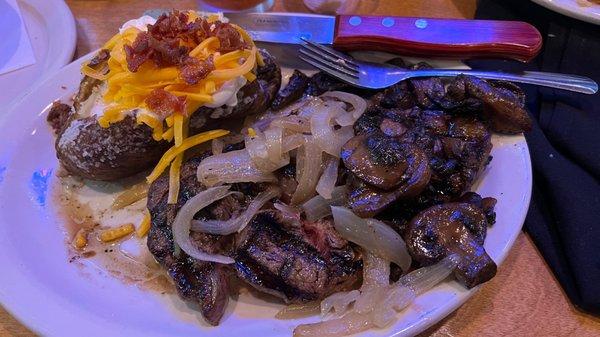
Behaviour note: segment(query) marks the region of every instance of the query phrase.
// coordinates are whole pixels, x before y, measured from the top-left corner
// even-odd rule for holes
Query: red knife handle
[[[357,50],[377,50],[413,56],[464,58],[482,57],[507,58],[527,62],[534,58],[540,51],[542,44],[541,34],[535,27],[525,22],[509,21],[474,20],[418,18],[373,16],[342,15],[337,16],[333,44],[336,49],[348,51]]]

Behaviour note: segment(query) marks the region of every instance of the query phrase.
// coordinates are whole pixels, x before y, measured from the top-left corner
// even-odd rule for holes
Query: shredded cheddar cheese
[[[211,140],[217,138],[227,135],[230,131],[219,129],[205,132],[186,138],[179,147],[174,146],[165,152],[154,169],[146,179],[150,183],[157,179],[163,172],[179,154],[192,147]]]
[[[146,125],[152,129],[152,137],[157,141],[165,141],[174,142],[174,146],[166,152],[147,179],[151,183],[169,166],[169,203],[176,203],[179,190],[179,172],[186,149],[227,134],[226,130],[215,130],[187,138],[187,123],[191,115],[199,108],[207,104],[214,103],[213,96],[228,81],[243,77],[249,82],[256,81],[256,66],[265,64],[249,34],[238,25],[231,25],[238,31],[242,42],[241,49],[223,53],[219,51],[221,46],[219,38],[213,36],[194,42],[182,38],[179,43],[189,49],[188,57],[195,58],[200,62],[212,62],[215,68],[197,82],[184,80],[181,67],[175,66],[160,67],[151,61],[143,61],[134,68],[128,63],[126,49],[132,46],[142,31],[136,27],[130,27],[115,35],[102,47],[110,52],[107,67],[101,70],[94,69],[87,63],[82,65],[81,70],[84,75],[103,81],[107,86],[102,98],[107,107],[98,118],[99,125],[105,128],[124,119],[129,114],[133,113],[137,123]],[[157,88],[186,101],[182,108],[177,111],[154,111],[148,106],[147,99]],[[196,20],[200,16],[194,11],[186,12],[188,23]],[[220,19],[218,15],[211,15],[205,20],[210,24]]]
[[[87,244],[87,231],[84,229],[80,229],[76,234],[74,238],[72,243],[75,248],[79,249],[83,249]]]
[[[136,236],[137,234],[138,238],[143,238],[148,232],[150,228],[151,224],[151,216],[148,210],[149,209],[145,209],[144,217],[136,231]]]
[[[168,204],[175,204],[177,203],[180,187],[180,170],[183,159],[183,153],[179,153],[175,158],[172,163],[170,167],[169,176],[169,183]]]
[[[103,231],[100,233],[99,237],[101,241],[107,243],[124,237],[134,232],[135,228],[133,224],[129,223],[121,226]]]

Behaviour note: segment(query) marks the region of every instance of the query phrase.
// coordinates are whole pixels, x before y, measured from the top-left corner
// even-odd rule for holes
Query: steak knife
[[[541,35],[535,27],[525,22],[513,21],[476,20],[420,18],[385,16],[346,15],[330,16],[299,13],[225,13],[226,17],[247,30],[256,41],[298,44],[303,43],[302,38],[323,44],[332,44],[334,48],[345,51],[366,50],[385,51],[410,56],[457,58],[463,59],[476,57],[513,59],[526,62],[534,58],[540,50],[542,45]]]

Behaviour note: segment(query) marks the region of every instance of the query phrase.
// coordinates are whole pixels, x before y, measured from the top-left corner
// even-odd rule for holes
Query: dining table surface
[[[431,327],[419,336],[578,336],[600,336],[600,319],[584,313],[573,307],[530,238],[525,232],[521,232],[506,259],[499,267],[496,277],[484,285],[463,305],[444,319]],[[123,22],[142,15],[146,9],[182,9],[197,8],[199,1],[121,0],[117,1],[93,0],[66,0],[75,18],[77,31],[77,45],[74,59],[98,48],[116,32]],[[361,0],[352,14],[365,14],[469,19],[473,17],[477,6],[477,0]],[[0,336],[36,336],[34,332],[23,325],[0,306]],[[309,12],[301,0],[276,0],[272,10],[278,12]]]

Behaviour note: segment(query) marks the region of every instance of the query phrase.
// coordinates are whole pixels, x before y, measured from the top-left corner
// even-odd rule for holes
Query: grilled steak
[[[178,203],[175,205],[167,204],[169,184],[168,175],[164,174],[151,185],[148,194],[147,206],[151,214],[152,222],[147,244],[150,251],[161,265],[166,268],[169,274],[174,281],[179,294],[182,299],[199,305],[203,316],[209,324],[215,325],[219,323],[228,302],[229,292],[228,267],[224,265],[194,260],[182,251],[176,252],[171,227],[178,210],[189,199],[205,188],[197,182],[196,169],[202,157],[189,160],[181,167],[181,182]],[[245,205],[246,201],[244,197],[227,196],[199,212],[195,217],[210,219],[226,220],[239,211]],[[192,240],[201,249],[210,253],[215,253],[231,255],[232,249],[233,237],[196,233],[192,233]]]
[[[271,106],[272,110],[278,110],[283,108],[302,97],[303,92],[305,91],[307,86],[309,82],[309,78],[305,74],[298,70],[294,70],[294,71],[290,78],[288,83],[276,96]]]
[[[310,301],[320,299],[334,292],[342,290],[356,281],[361,265],[357,254],[346,240],[342,239],[335,231],[330,221],[320,221],[316,223],[304,223],[300,227],[285,223],[275,210],[269,210],[258,214],[236,240],[235,266],[238,276],[260,291],[274,295],[289,303]]]
[[[288,302],[296,302],[320,299],[355,282],[360,272],[361,266],[360,258],[348,242],[339,236],[330,221],[291,223],[283,218],[277,210],[261,211],[239,235],[220,236],[191,232],[192,239],[203,251],[231,256],[236,260],[235,269],[239,277],[261,291],[278,296]],[[179,199],[177,205],[167,204],[169,182],[166,173],[150,186],[147,205],[153,219],[148,237],[148,248],[162,266],[166,268],[174,282],[181,298],[199,305],[203,316],[210,324],[217,325],[224,312],[228,299],[230,266],[198,261],[181,251],[176,252],[171,227],[178,211],[185,202],[205,188],[196,180],[196,167],[208,154],[188,160],[182,167]],[[214,203],[196,214],[195,218],[226,220],[242,211],[261,186],[257,184],[246,183],[234,185],[232,189],[242,192],[244,196],[230,195]]]

